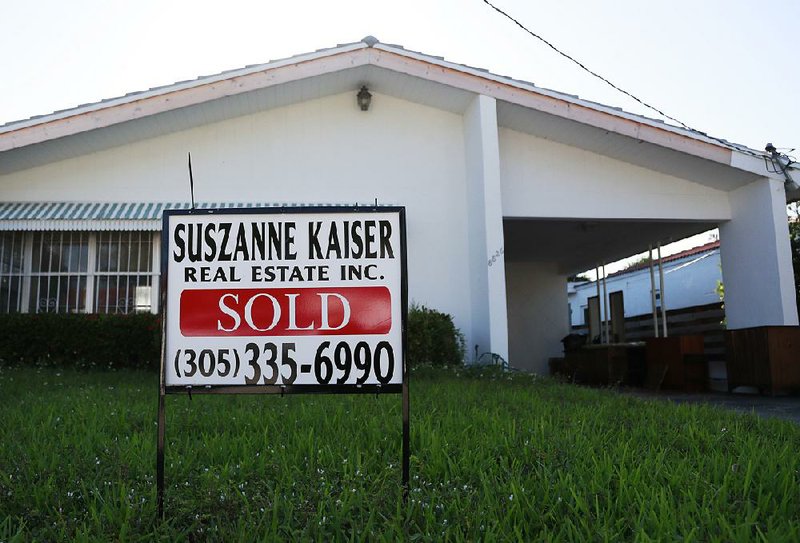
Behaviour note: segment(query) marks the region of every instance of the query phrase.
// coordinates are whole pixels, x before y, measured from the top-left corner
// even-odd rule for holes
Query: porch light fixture
[[[357,102],[362,112],[363,111],[368,111],[371,101],[372,96],[369,92],[366,86],[362,86],[360,90],[357,94]]]

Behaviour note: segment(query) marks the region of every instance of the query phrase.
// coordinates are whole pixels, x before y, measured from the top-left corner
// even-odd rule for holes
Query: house
[[[718,227],[728,327],[798,323],[785,210],[784,178],[767,167],[764,153],[702,134],[379,41],[371,37],[354,43],[153,89],[0,126],[0,311],[158,312],[161,212],[169,207],[188,206],[187,153],[192,153],[196,198],[206,206],[384,203],[407,207],[409,299],[451,313],[472,350],[498,353],[519,368],[546,373],[547,358],[561,353],[560,339],[569,332],[567,277],[576,272],[644,250],[651,243],[664,243]],[[362,86],[372,95],[367,111],[356,103]]]
[[[665,285],[663,298],[666,302],[667,309],[674,310],[711,304],[719,301],[718,286],[722,279],[719,241],[713,241],[703,245],[684,250],[663,258],[662,263]],[[650,266],[646,260],[607,276],[605,290],[609,293],[622,292],[623,296],[625,318],[651,314],[652,310]],[[597,284],[594,280],[577,283],[568,283],[568,294],[571,327],[587,325],[588,299],[597,296]],[[654,275],[656,307],[660,309],[662,301],[662,296],[657,268]]]

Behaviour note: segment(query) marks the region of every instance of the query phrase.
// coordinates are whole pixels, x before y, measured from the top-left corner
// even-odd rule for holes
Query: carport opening
[[[656,336],[650,302],[642,309],[640,301],[629,304],[619,285],[602,285],[602,281],[590,286],[595,301],[585,306],[571,307],[568,298],[568,277],[647,251],[649,246],[665,245],[717,228],[717,223],[694,221],[564,219],[522,219],[506,218],[504,222],[507,299],[509,331],[509,358],[514,365],[542,373],[549,373],[548,360],[564,356],[564,339],[573,332],[583,337],[572,338],[573,344],[593,343],[614,344],[634,343],[638,345],[646,338]],[[659,271],[654,268],[654,289],[650,288],[649,270],[645,269],[647,297],[652,294],[659,310],[669,310],[669,292],[661,293]],[[630,323],[624,319],[641,315],[650,316],[650,323],[635,326],[632,334]],[[595,321],[591,336],[583,314]],[[712,283],[709,302],[719,302]],[[663,321],[659,321],[659,335],[663,336]],[[573,319],[577,311],[581,319]]]

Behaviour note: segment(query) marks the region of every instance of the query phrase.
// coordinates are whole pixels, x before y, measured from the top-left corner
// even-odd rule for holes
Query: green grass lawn
[[[128,371],[82,373],[72,370],[3,368],[0,372],[0,541],[302,540],[609,541],[620,540],[799,541],[800,533],[800,429],[791,423],[734,414],[711,408],[642,401],[609,391],[580,388],[528,376],[424,369],[411,374],[412,446],[410,501],[404,505],[400,484],[400,396],[202,396],[167,397],[166,522],[155,522],[155,450],[158,377],[151,373]]]

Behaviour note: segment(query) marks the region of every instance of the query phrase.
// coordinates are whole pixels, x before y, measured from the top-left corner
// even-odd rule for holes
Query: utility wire
[[[695,129],[679,120],[667,114],[616,85],[604,77],[585,66],[585,65],[568,54],[563,52],[550,42],[544,38],[528,29],[519,21],[487,0],[482,1],[500,14],[509,19],[527,33],[542,42],[557,53],[575,64],[588,73],[604,82],[616,90],[624,94],[647,108],[656,112],[663,117],[681,125],[684,128],[720,143],[726,147],[734,149],[760,158],[766,156],[762,153],[755,153],[748,149],[719,138],[713,137],[702,131]]]

